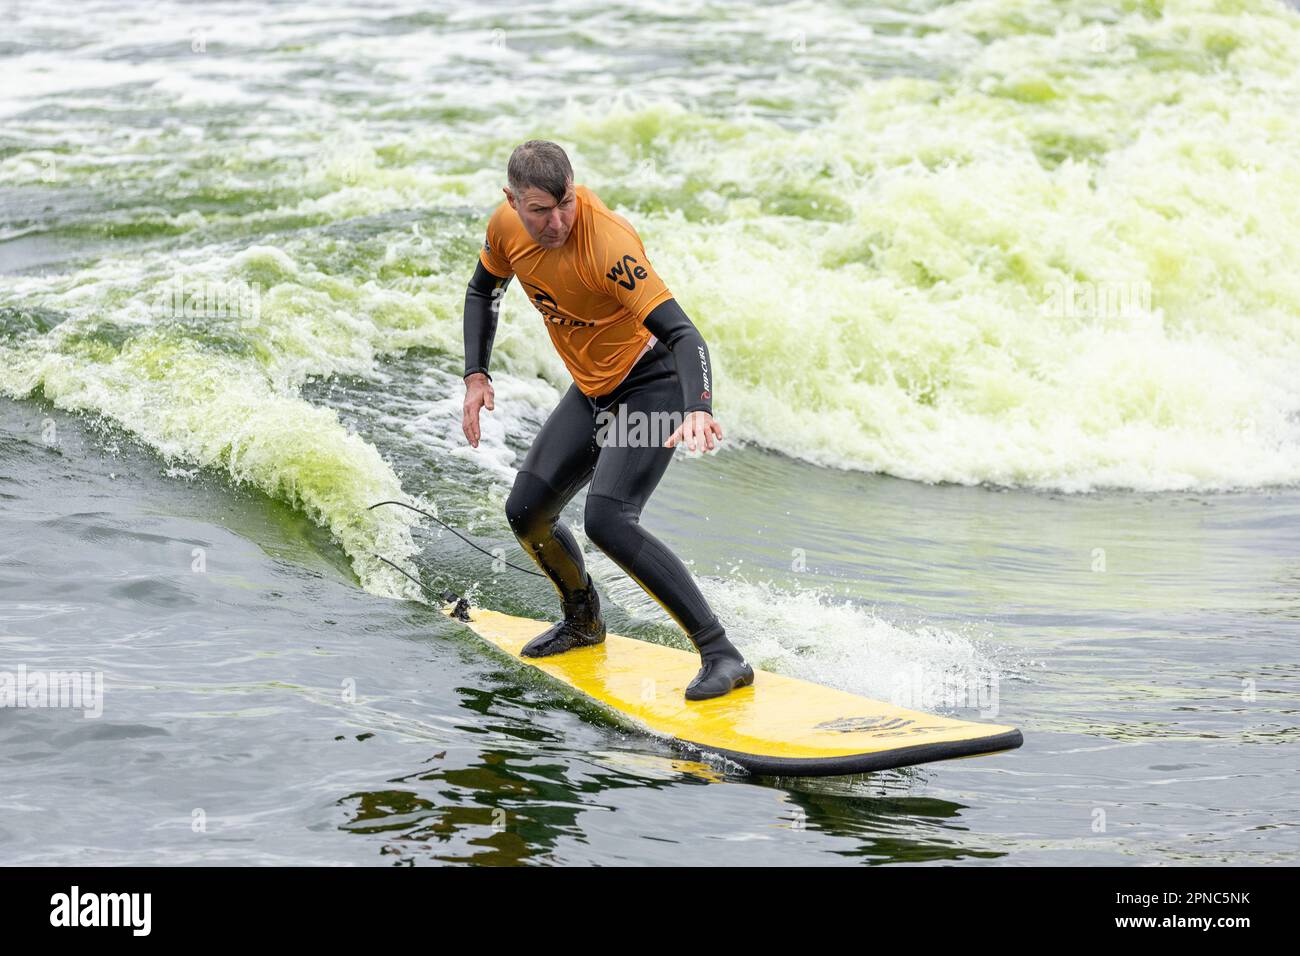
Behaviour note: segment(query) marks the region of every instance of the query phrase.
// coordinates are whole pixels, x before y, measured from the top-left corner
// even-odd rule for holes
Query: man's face
[[[527,187],[516,195],[508,186],[504,190],[511,207],[515,209],[525,229],[532,239],[545,248],[558,248],[565,243],[572,228],[576,214],[576,196],[572,181],[567,186],[564,198],[558,203],[550,193],[535,187]]]

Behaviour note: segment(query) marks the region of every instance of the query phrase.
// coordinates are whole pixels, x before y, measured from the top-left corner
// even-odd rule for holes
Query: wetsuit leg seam
[[[618,496],[595,492],[589,492],[587,497],[596,497],[619,502],[622,504],[635,504],[627,499],[616,497]]]
[[[515,473],[520,474],[528,474],[544,484],[553,494],[560,495],[562,490],[556,488],[547,478],[532,469],[521,468]]]

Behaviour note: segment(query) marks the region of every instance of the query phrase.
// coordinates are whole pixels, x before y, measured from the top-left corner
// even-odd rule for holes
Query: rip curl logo
[[[700,400],[710,400],[711,396],[711,391],[707,355],[703,347],[699,345],[698,350],[701,366],[704,388],[700,395]]]
[[[625,254],[620,260],[616,261],[607,274],[607,278],[630,291],[634,289],[637,281],[646,279],[648,275],[647,269],[638,264],[638,260],[629,254]]]
[[[530,300],[548,323],[565,326],[578,327],[594,326],[595,322],[583,320],[563,315],[556,300],[546,290],[525,281],[520,280],[530,291]]]

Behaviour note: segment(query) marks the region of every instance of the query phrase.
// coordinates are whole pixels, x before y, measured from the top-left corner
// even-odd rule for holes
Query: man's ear
[[[508,186],[502,188],[512,209],[517,210],[516,200]]]

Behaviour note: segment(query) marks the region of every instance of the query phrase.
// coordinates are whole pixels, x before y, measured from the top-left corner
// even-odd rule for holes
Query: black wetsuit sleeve
[[[672,352],[683,395],[683,410],[686,415],[698,409],[711,413],[712,370],[707,347],[702,336],[674,298],[669,298],[654,308],[642,323]]]
[[[499,277],[488,271],[480,260],[468,285],[465,299],[463,324],[465,368],[463,378],[475,372],[482,372],[492,380],[487,368],[496,331],[500,301],[512,277]]]

